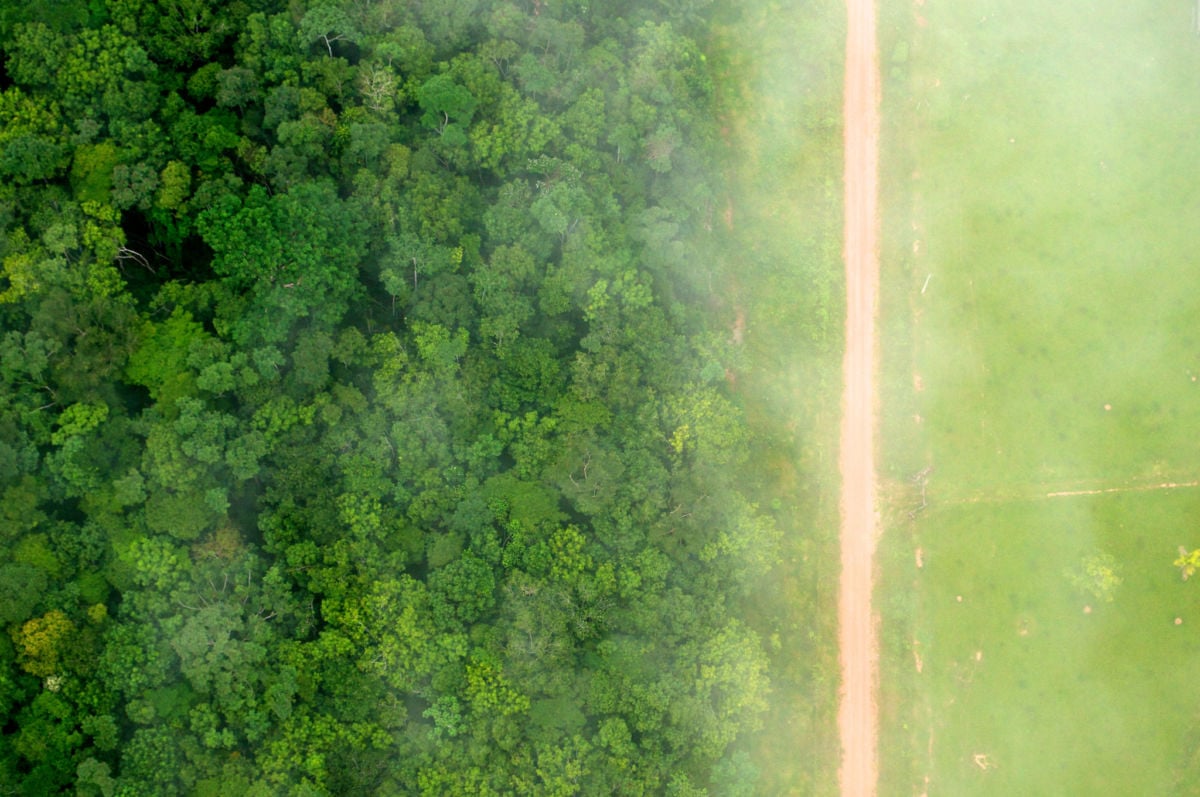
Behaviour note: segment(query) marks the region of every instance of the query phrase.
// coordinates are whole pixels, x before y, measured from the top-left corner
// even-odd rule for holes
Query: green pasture
[[[907,639],[893,638],[886,681],[885,766],[882,794],[907,794],[928,775],[930,795],[1189,794],[1177,784],[1195,784],[1197,744],[1194,666],[1200,651],[1200,615],[1193,584],[1183,584],[1170,564],[1177,542],[1192,536],[1200,509],[1200,491],[964,505],[935,511],[917,535],[925,567],[916,569],[913,555],[901,556],[894,545],[887,586],[893,595],[909,591],[916,597],[901,604],[895,598],[884,608],[892,621],[910,617]],[[1097,551],[1112,555],[1120,581],[1107,601],[1075,585],[1073,576]]]
[[[1026,1],[880,5],[884,100],[883,473],[890,509],[879,598],[884,610],[883,794],[936,794],[1186,794],[1200,746],[1199,699],[1187,688],[1200,637],[1200,584],[1183,584],[1171,564],[1179,545],[1200,546],[1200,487],[1120,492],[1200,479],[1200,184],[1200,46],[1189,2],[1047,3]],[[1100,552],[1113,556],[1123,579],[1110,604],[1080,591],[1066,575]],[[913,476],[929,467],[925,509],[909,517],[923,499]],[[1050,492],[1108,490],[1092,496],[1046,498]]]

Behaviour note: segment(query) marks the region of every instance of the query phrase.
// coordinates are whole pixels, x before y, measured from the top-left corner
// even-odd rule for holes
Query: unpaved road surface
[[[875,320],[879,274],[878,157],[880,84],[876,44],[874,0],[847,0],[848,22],[844,94],[844,213],[844,253],[847,293],[843,411],[840,442],[841,498],[841,575],[839,591],[839,653],[842,682],[838,719],[842,756],[839,778],[843,797],[874,797],[878,775],[876,686],[878,678],[878,647],[876,621],[871,600],[874,550],[877,530],[874,451],[875,409]]]

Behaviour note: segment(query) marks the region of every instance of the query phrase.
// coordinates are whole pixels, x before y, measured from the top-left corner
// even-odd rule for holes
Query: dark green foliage
[[[712,137],[712,90],[696,40],[706,3],[657,4],[422,2],[111,0],[106,3],[36,3],[0,13],[9,82],[0,96],[0,500],[0,781],[16,793],[105,795],[558,794],[745,793],[754,768],[732,748],[757,726],[769,689],[764,645],[737,602],[776,563],[776,527],[737,489],[737,470],[746,458],[746,423],[720,378],[733,355],[724,329],[681,303],[719,300],[688,258],[715,191],[696,169]]]
[[[356,271],[365,249],[364,226],[326,180],[300,183],[285,194],[268,195],[260,186],[253,186],[244,200],[228,193],[198,217],[200,233],[215,253],[213,267],[225,284],[244,297],[226,319],[230,336],[241,345],[253,342],[279,343],[288,337],[297,322],[307,318],[320,329],[330,329],[340,322],[353,295],[361,290]]]

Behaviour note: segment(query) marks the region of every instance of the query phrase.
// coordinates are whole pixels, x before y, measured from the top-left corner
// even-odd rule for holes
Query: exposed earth
[[[878,772],[876,687],[878,680],[877,620],[871,601],[874,552],[878,525],[875,504],[874,440],[875,436],[875,319],[879,277],[878,155],[880,87],[873,0],[847,0],[848,22],[844,92],[845,196],[844,254],[847,296],[843,413],[840,442],[841,498],[841,575],[839,591],[839,653],[842,684],[838,720],[842,757],[839,777],[842,797],[874,796]]]

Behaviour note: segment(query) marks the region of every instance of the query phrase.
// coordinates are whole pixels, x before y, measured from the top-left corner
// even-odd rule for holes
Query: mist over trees
[[[711,314],[722,284],[718,264],[699,244],[718,204],[707,168],[715,140],[711,78],[699,43],[706,2],[212,0],[5,3],[0,21],[0,603],[0,792],[29,795],[615,794],[742,794],[751,777],[732,743],[756,727],[769,695],[766,644],[744,619],[738,599],[776,563],[778,531],[736,483],[749,432],[724,377],[735,344]]]

